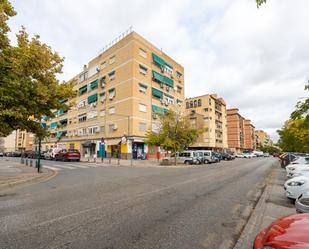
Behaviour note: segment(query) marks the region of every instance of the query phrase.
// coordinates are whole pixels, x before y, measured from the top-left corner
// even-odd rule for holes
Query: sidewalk
[[[37,173],[37,168],[24,165],[19,162],[11,161],[4,158],[3,160],[0,160],[0,191],[20,184],[46,179],[53,176],[56,173],[52,171],[47,169],[42,169],[42,173]]]
[[[105,157],[102,164],[101,158],[97,158],[96,160],[92,158],[89,159],[89,160],[86,158],[81,158],[81,162],[88,162],[97,163],[106,166],[115,165],[126,166],[132,166],[130,165],[137,167],[135,166],[148,167],[158,166],[160,165],[157,159],[143,160],[129,160],[113,158],[110,159]]]
[[[252,248],[253,243],[256,235],[263,229],[268,226],[272,222],[280,217],[296,213],[294,205],[291,201],[286,198],[284,190],[283,185],[286,180],[286,174],[285,169],[282,169],[278,163],[273,170],[263,193],[260,198],[247,223],[243,230],[239,239],[234,248],[237,249]]]

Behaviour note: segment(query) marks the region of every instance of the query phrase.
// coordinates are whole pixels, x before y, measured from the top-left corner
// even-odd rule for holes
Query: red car
[[[284,217],[281,218],[275,221],[269,226],[257,235],[254,244],[254,249],[309,249],[309,213],[305,214],[296,214]]]
[[[55,160],[70,161],[80,161],[80,152],[77,150],[73,149],[65,150],[67,149],[63,149],[56,153],[55,156]]]

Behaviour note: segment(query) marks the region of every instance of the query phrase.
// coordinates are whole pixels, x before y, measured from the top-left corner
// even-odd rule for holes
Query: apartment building
[[[16,135],[16,131],[13,131],[9,136],[5,137],[0,137],[0,152],[14,152],[16,150],[15,143]]]
[[[117,156],[121,154],[122,158],[136,158],[140,154],[146,154],[154,158],[159,148],[145,144],[145,136],[148,129],[157,130],[159,116],[171,108],[176,109],[183,113],[184,105],[184,70],[182,66],[166,54],[135,32],[131,32],[106,49],[87,64],[80,73],[73,78],[76,83],[74,87],[78,94],[74,99],[63,100],[74,106],[66,112],[62,110],[55,110],[55,118],[46,121],[52,136],[43,142],[43,151],[52,147],[73,148],[81,151],[82,156],[98,156],[103,151],[106,156]]]
[[[228,146],[231,150],[238,153],[242,152],[245,148],[245,118],[239,114],[239,109],[236,108],[232,108],[227,110],[227,128]]]
[[[255,127],[251,122],[251,120],[245,119],[244,124],[244,139],[245,149],[249,151],[252,151],[256,149],[255,129]]]
[[[195,143],[190,147],[195,148],[221,150],[228,148],[227,131],[227,119],[226,104],[224,100],[220,98],[215,94],[210,94],[186,99],[186,114],[190,119],[191,124],[198,129],[205,129],[205,131],[200,135]]]
[[[255,131],[256,139],[256,146],[257,148],[267,146],[271,146],[273,143],[270,137],[265,131],[261,130],[257,130]]]
[[[15,146],[16,150],[20,151],[24,151],[33,150],[33,142],[34,136],[33,134],[26,131],[17,130],[16,133]]]

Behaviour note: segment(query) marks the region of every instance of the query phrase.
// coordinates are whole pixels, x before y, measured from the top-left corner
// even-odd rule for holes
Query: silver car
[[[176,153],[176,159],[177,163],[190,165],[191,164],[199,164],[200,162],[198,161],[196,153],[193,151],[182,151],[184,152]],[[171,162],[171,163],[175,161],[175,155],[171,155],[173,156],[163,158],[163,162]]]
[[[299,213],[309,213],[309,191],[307,191],[300,195],[297,199],[295,203],[296,211]]]

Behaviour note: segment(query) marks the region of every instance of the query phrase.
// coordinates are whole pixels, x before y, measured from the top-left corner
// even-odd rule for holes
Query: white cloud
[[[131,25],[144,37],[173,57],[185,67],[186,93],[187,97],[206,93],[217,93],[225,99],[229,107],[238,107],[243,115],[251,120],[258,129],[266,129],[271,132],[272,137],[276,137],[275,132],[288,117],[299,97],[304,95],[303,89],[309,73],[309,62],[307,58],[309,53],[309,31],[306,25],[309,21],[308,9],[309,4],[308,0],[290,1],[292,0],[270,1],[257,10],[254,0],[196,0],[146,1],[138,0],[125,2],[121,0],[109,1],[43,0],[39,1],[35,0],[21,1],[14,0],[13,4],[19,14],[10,21],[14,33],[23,24],[31,34],[40,34],[42,39],[66,58],[62,79],[69,79],[81,70],[82,66],[98,52],[101,48]]]

